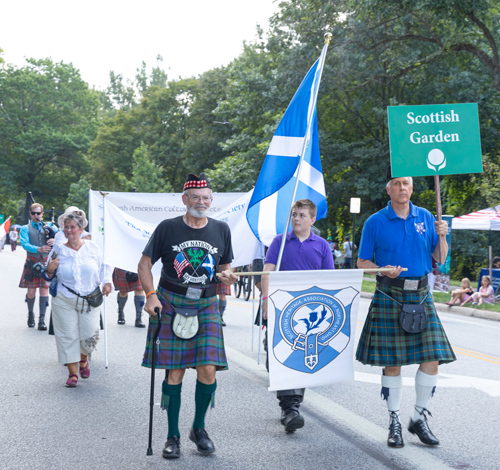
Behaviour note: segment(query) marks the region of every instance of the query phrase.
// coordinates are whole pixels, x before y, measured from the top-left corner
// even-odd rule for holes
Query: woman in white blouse
[[[78,363],[80,367],[80,376],[84,379],[89,377],[90,373],[88,358],[94,350],[99,339],[99,331],[100,307],[91,307],[86,300],[81,297],[90,294],[103,283],[102,294],[107,295],[112,291],[112,269],[104,264],[101,250],[93,241],[81,239],[81,235],[87,225],[87,221],[84,212],[78,210],[64,215],[63,226],[67,242],[53,247],[46,270],[47,277],[52,279],[55,274],[57,281],[57,293],[52,302],[53,323],[59,362],[67,365],[69,372],[69,377],[66,383],[66,387],[76,387],[78,380]],[[56,258],[52,259],[53,252],[59,254]]]

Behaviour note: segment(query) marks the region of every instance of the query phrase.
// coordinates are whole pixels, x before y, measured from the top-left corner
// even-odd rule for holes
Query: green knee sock
[[[177,385],[170,385],[163,381],[162,390],[162,398],[161,407],[167,410],[168,422],[168,434],[167,439],[174,435],[180,437],[179,426],[178,427],[179,419],[179,415],[181,403],[181,392],[182,382]]]
[[[204,428],[205,424],[204,419],[209,405],[213,398],[217,385],[216,381],[212,384],[208,385],[204,384],[197,380],[196,386],[195,399],[195,416],[193,424],[194,429],[200,428]]]

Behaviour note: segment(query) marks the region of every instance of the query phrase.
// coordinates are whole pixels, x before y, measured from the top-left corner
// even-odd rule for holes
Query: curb
[[[457,315],[478,318],[494,321],[500,322],[500,312],[496,312],[485,310],[474,309],[465,307],[452,307],[445,304],[435,303],[436,310],[446,313],[456,314]],[[360,297],[368,299],[372,299],[374,294],[365,292],[361,292]]]

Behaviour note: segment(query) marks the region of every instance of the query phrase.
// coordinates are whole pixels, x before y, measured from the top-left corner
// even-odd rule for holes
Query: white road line
[[[340,424],[354,433],[374,442],[378,445],[386,447],[386,445],[388,431],[374,424],[368,420],[347,409],[318,393],[308,388],[307,393],[307,406],[314,409],[321,414]],[[425,450],[415,446],[408,445],[403,448],[393,450],[397,453],[397,457],[408,461],[413,468],[425,470],[442,470],[451,468]],[[268,381],[266,369],[263,365],[257,365],[256,361],[235,349],[226,345],[229,363],[233,361],[245,369],[250,371],[264,380]]]

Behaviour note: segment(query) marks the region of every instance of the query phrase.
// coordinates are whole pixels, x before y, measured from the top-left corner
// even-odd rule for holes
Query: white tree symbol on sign
[[[427,166],[431,169],[437,172],[442,169],[446,166],[446,159],[444,153],[439,149],[434,149],[429,152],[427,159]]]

